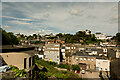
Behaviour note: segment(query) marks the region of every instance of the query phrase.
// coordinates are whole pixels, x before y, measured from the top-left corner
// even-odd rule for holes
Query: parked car
[[[85,74],[85,70],[82,70],[81,73],[84,74]]]

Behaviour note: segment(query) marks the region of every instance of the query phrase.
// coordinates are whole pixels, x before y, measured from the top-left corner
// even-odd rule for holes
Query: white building
[[[114,36],[107,36],[107,39],[110,39]]]
[[[96,59],[96,70],[103,71],[110,71],[110,60],[100,59]]]
[[[36,54],[34,55],[38,55],[39,58],[44,59],[44,55],[40,54]]]
[[[60,63],[60,44],[56,43],[48,43],[50,44],[45,44],[44,58],[46,61],[50,61],[55,62],[58,64]]]
[[[103,40],[107,39],[106,35],[102,33],[96,33],[95,36],[97,39]]]

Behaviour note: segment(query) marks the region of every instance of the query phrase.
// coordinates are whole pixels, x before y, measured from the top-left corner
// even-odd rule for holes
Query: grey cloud
[[[93,15],[89,15],[85,18],[94,19],[97,17]]]
[[[83,14],[84,10],[74,9],[72,9],[68,12],[72,15],[79,16],[83,16]]]
[[[116,25],[117,23],[111,25],[108,21],[105,20],[110,20],[111,16],[112,16],[118,13],[117,12],[116,9],[114,12],[110,10],[112,6],[117,4],[112,3],[108,4],[110,3],[83,3],[51,3],[47,2],[49,3],[13,3],[9,6],[13,6],[11,8],[11,10],[7,10],[10,8],[3,8],[5,9],[4,12],[5,13],[4,16],[13,16],[15,11],[19,11],[19,13],[15,15],[18,16],[19,14],[27,18],[28,19],[33,19],[38,21],[34,22],[34,25],[32,23],[31,26],[39,26],[46,24],[45,26],[50,27],[52,28],[48,28],[55,32],[60,32],[58,31],[65,32],[76,32],[76,30],[81,29],[83,29],[90,28],[91,30],[97,30],[95,31],[99,30],[103,31],[100,26],[105,27],[104,32],[109,33],[115,33],[108,31],[109,26],[110,27],[115,26],[114,30],[116,30]],[[91,25],[95,25],[96,27],[95,29],[92,27],[91,26]],[[81,26],[74,27],[74,25],[79,25]],[[29,28],[29,25],[26,26]],[[91,6],[91,8],[88,7]],[[114,19],[115,18],[111,19],[114,20]],[[4,4],[7,5],[9,4]],[[103,24],[105,25],[100,25]],[[7,15],[6,13],[7,11]],[[107,22],[104,22],[105,21]],[[37,30],[37,27],[36,28]],[[39,30],[39,27],[38,28]]]

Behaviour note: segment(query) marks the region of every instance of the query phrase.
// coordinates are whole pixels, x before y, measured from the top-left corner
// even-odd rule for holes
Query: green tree
[[[61,33],[57,34],[56,36],[60,38],[63,37],[63,34]]]
[[[116,36],[116,38],[115,38],[118,45],[120,45],[120,33],[117,33]]]
[[[75,71],[75,70],[80,71],[80,67],[77,65],[72,65],[72,70]]]
[[[2,45],[15,45],[19,43],[18,38],[15,36],[14,35],[12,32],[7,33],[5,30],[1,29],[0,30],[2,33]]]
[[[37,39],[37,35],[35,34],[33,34],[34,39]]]
[[[8,32],[8,34],[10,37],[10,41],[12,45],[14,44],[18,44],[18,40],[16,36],[14,36],[14,35],[12,32]]]
[[[33,36],[29,35],[27,38],[27,40],[33,40],[35,38]]]

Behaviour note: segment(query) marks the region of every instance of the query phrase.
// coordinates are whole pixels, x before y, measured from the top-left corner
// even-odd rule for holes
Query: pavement
[[[89,72],[91,71],[85,71],[85,74],[81,74],[81,71],[79,75],[83,80],[85,79],[86,80],[101,80],[101,78],[99,76],[99,71]],[[108,78],[106,76],[106,72],[103,72],[102,74],[104,78]],[[104,79],[107,80],[109,79]]]

